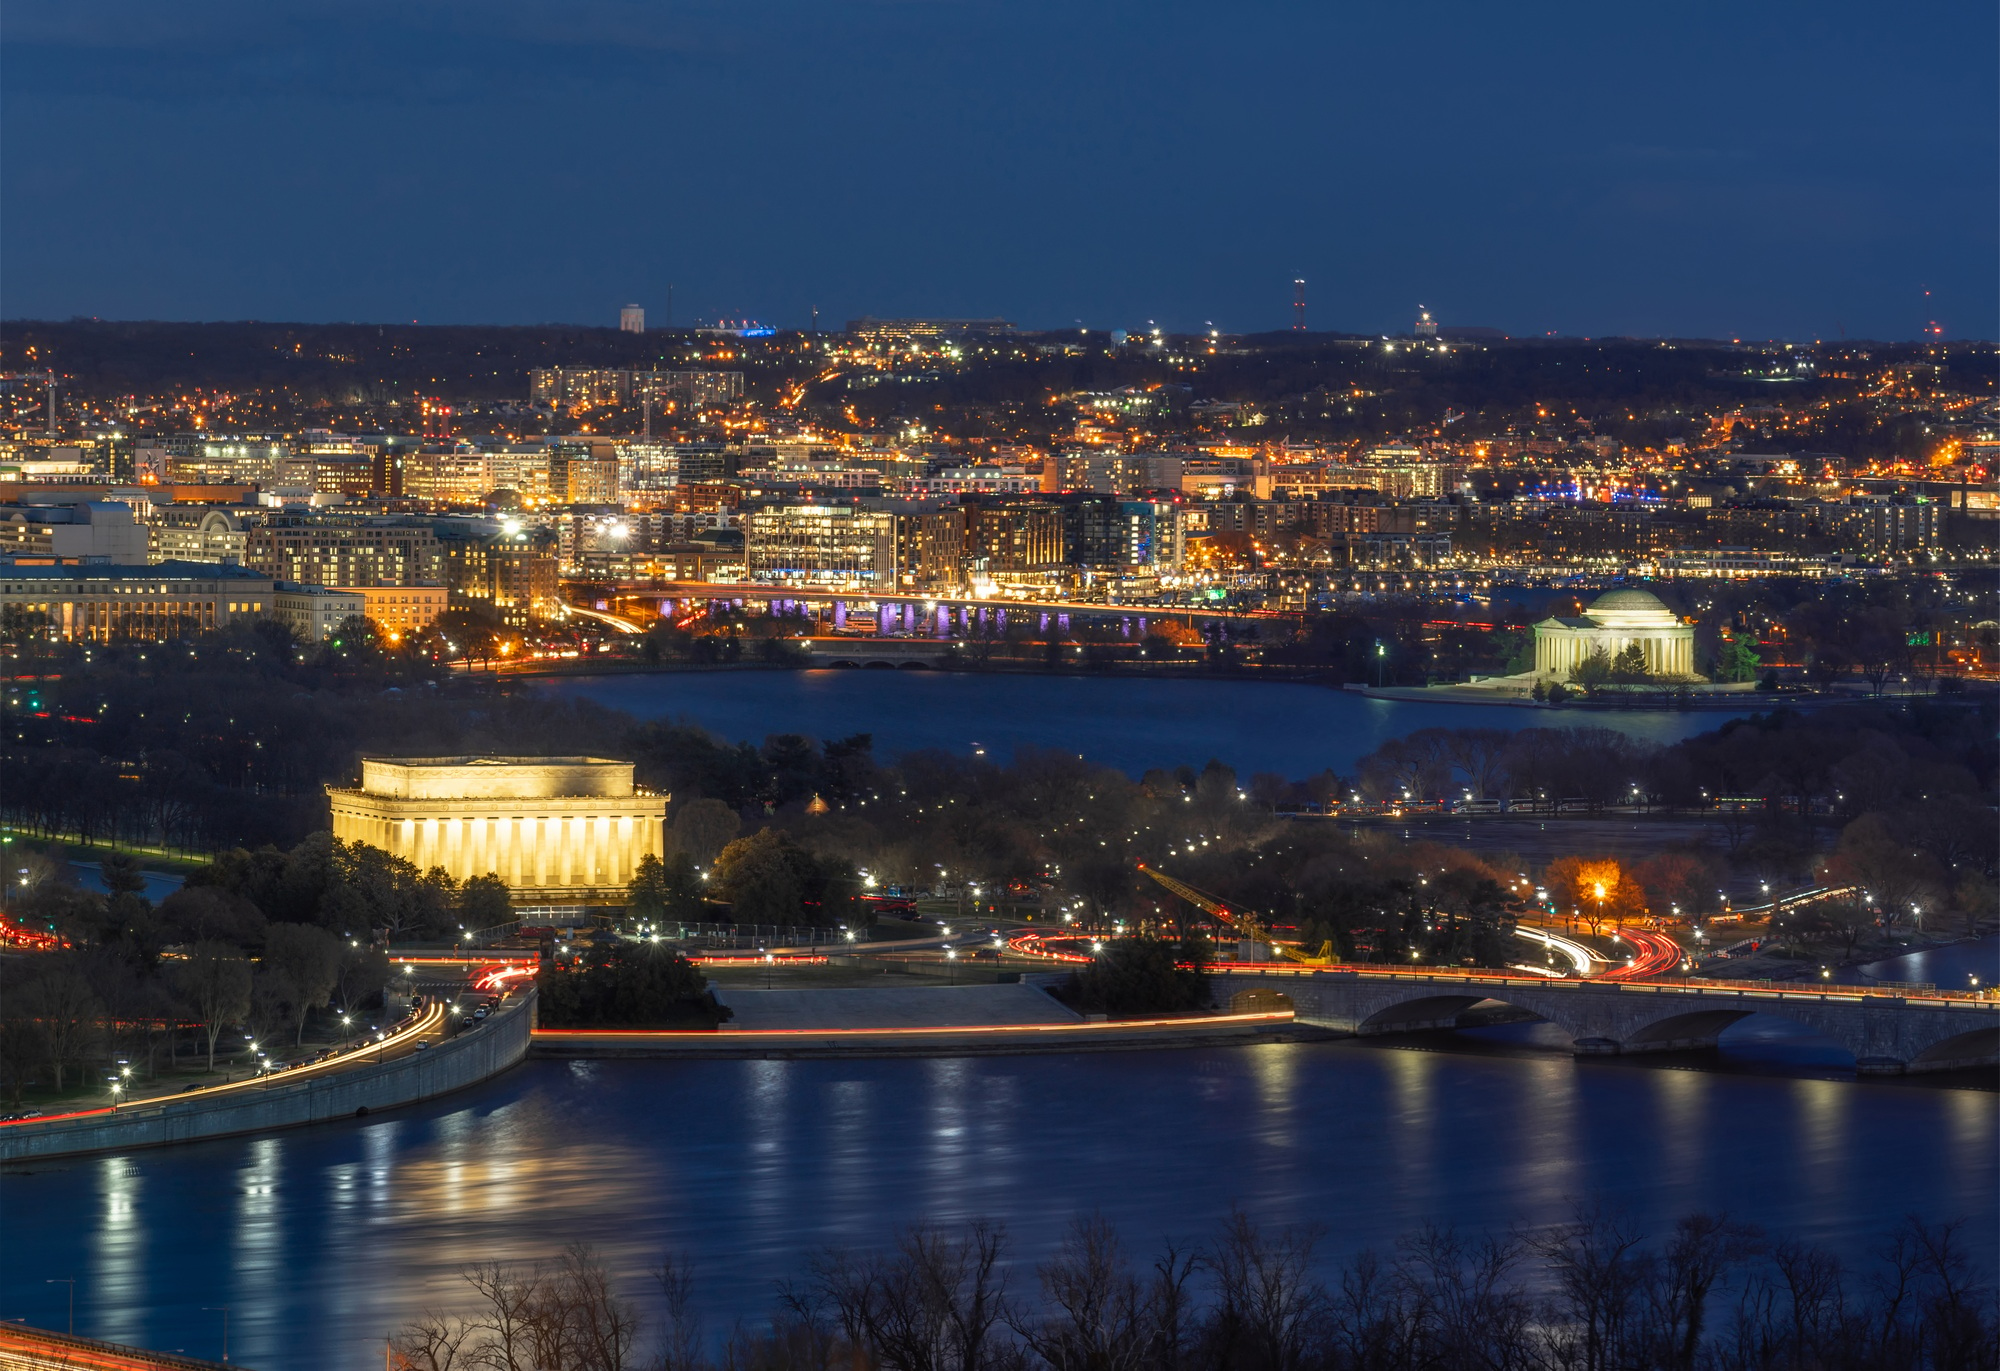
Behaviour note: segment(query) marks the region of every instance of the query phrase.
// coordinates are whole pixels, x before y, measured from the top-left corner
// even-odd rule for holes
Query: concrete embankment
[[[771,1058],[1000,1055],[1227,1045],[1336,1035],[1294,1023],[1289,1011],[1110,1021],[1086,1021],[1034,984],[864,989],[724,989],[719,995],[737,1014],[731,1023],[713,1031],[541,1030],[534,1035],[533,1055],[554,1058]]]
[[[266,1131],[364,1115],[448,1094],[496,1076],[520,1062],[528,1051],[534,1017],[532,992],[514,997],[482,1027],[401,1057],[294,1080],[274,1076],[265,1088],[234,1090],[205,1099],[199,1093],[70,1119],[55,1118],[0,1126],[0,1163],[160,1145]]]

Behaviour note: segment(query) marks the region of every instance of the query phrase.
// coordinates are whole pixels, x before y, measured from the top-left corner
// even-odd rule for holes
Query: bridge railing
[[[1995,1004],[2000,1001],[2000,994],[1993,991],[1958,991],[1824,983],[1709,978],[1664,980],[1611,980],[1601,977],[1530,977],[1511,972],[1484,968],[1394,967],[1368,963],[1309,966],[1279,962],[1217,962],[1208,968],[1216,973],[1307,976],[1339,975],[1365,979],[1476,981],[1541,988],[1607,988],[1637,991],[1673,991],[1730,990],[1784,996],[1855,999],[1875,998]]]
[[[158,1352],[80,1336],[44,1330],[17,1323],[0,1323],[0,1366],[69,1366],[142,1371],[146,1368],[163,1368],[167,1371],[228,1371],[228,1365],[175,1353]]]

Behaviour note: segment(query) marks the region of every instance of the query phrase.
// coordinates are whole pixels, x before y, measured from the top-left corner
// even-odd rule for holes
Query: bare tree
[[[655,1364],[657,1371],[698,1371],[702,1361],[703,1335],[701,1319],[693,1299],[693,1273],[691,1264],[669,1252],[653,1274],[661,1294],[662,1312],[660,1345]]]
[[[1155,1312],[1124,1254],[1115,1231],[1101,1215],[1076,1219],[1057,1256],[1037,1269],[1044,1304],[1037,1311],[1013,1311],[1008,1323],[1052,1371],[1138,1371],[1147,1364],[1155,1339]]]
[[[543,1296],[541,1274],[537,1271],[522,1273],[507,1264],[495,1262],[468,1268],[463,1277],[482,1299],[484,1305],[473,1324],[482,1336],[480,1342],[467,1359],[467,1364],[485,1371],[537,1371],[545,1364],[537,1359],[532,1330]]]
[[[268,930],[262,967],[274,978],[274,988],[289,1012],[295,1032],[295,1046],[303,1042],[303,1023],[314,1008],[325,1007],[340,979],[342,945],[331,933],[311,925],[292,923],[273,923]]]
[[[88,1054],[103,1032],[104,1008],[84,977],[70,965],[51,966],[27,986],[21,997],[28,1015],[39,1024],[39,1038],[52,1071],[56,1091],[63,1091],[67,1066]]]
[[[1595,1210],[1582,1210],[1574,1221],[1533,1237],[1529,1246],[1542,1258],[1553,1287],[1550,1310],[1544,1321],[1553,1354],[1565,1365],[1580,1371],[1610,1371],[1619,1366],[1630,1334],[1634,1301],[1648,1274],[1647,1256],[1640,1247],[1643,1237],[1620,1220]]]
[[[213,1072],[216,1042],[225,1026],[242,1021],[250,1013],[252,980],[250,964],[233,945],[211,941],[197,942],[175,969],[176,988],[193,1010],[207,1037],[207,1070]]]
[[[813,1278],[835,1311],[850,1343],[889,1371],[985,1371],[990,1336],[1005,1312],[1005,1278],[1000,1263],[1005,1231],[984,1222],[973,1222],[956,1238],[928,1225],[909,1228],[900,1235],[893,1253],[852,1258],[836,1252],[825,1253],[813,1263]]]
[[[461,1359],[461,1350],[478,1329],[474,1323],[459,1316],[436,1313],[426,1313],[402,1329],[391,1341],[391,1347],[404,1366],[415,1371],[454,1371],[458,1367],[472,1365],[470,1361]]]
[[[640,1323],[636,1310],[614,1290],[608,1272],[588,1245],[572,1244],[563,1253],[547,1286],[549,1311],[562,1323],[568,1358],[560,1365],[580,1371],[626,1371],[632,1364]]]
[[[1653,1356],[1657,1364],[1675,1371],[1693,1371],[1707,1331],[1710,1295],[1736,1268],[1763,1249],[1758,1232],[1750,1227],[1729,1222],[1725,1216],[1697,1212],[1680,1218],[1656,1266],[1650,1300],[1650,1321],[1655,1338],[1661,1345]]]
[[[741,821],[736,811],[721,800],[703,797],[678,806],[670,830],[674,844],[699,866],[711,865],[717,855],[741,830]]]
[[[1786,1299],[1790,1365],[1809,1365],[1815,1353],[1845,1320],[1844,1284],[1840,1260],[1823,1248],[1794,1241],[1776,1243],[1770,1254]]]
[[[1327,1290],[1312,1273],[1319,1229],[1287,1228],[1274,1239],[1267,1238],[1249,1217],[1237,1210],[1228,1219],[1216,1244],[1204,1255],[1204,1264],[1213,1277],[1216,1303],[1208,1328],[1212,1354],[1225,1365],[1239,1365],[1259,1371],[1299,1371],[1308,1364],[1310,1348],[1323,1333],[1330,1306]]]

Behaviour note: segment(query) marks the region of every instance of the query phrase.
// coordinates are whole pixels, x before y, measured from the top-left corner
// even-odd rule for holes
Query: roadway
[[[0,1323],[0,1368],[11,1371],[131,1371],[227,1371],[225,1364],[174,1354],[154,1352],[88,1338],[45,1331],[19,1324]]]
[[[452,1020],[460,1016],[455,1002],[469,988],[504,991],[511,980],[532,974],[532,958],[525,970],[506,956],[470,959],[460,956],[408,955],[394,959],[398,966],[406,968],[399,990],[426,998],[422,1011],[359,1041],[331,1048],[325,1057],[273,1070],[261,1065],[242,1080],[184,1085],[168,1080],[139,1092],[121,1086],[115,1103],[0,1121],[0,1128],[140,1110],[186,1100],[203,1102],[303,1079],[323,1077],[404,1057],[429,1048],[453,1032]],[[417,973],[455,966],[464,972],[456,978]],[[472,968],[485,968],[484,977],[475,980]]]

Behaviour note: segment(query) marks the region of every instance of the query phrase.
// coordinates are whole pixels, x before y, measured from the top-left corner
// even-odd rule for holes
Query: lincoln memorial
[[[364,758],[359,788],[328,787],[334,836],[344,841],[365,843],[410,861],[421,870],[439,866],[459,881],[493,872],[507,883],[517,903],[620,901],[641,857],[661,855],[667,796],[646,793],[633,784],[633,763],[593,757],[445,757],[441,758]]]

